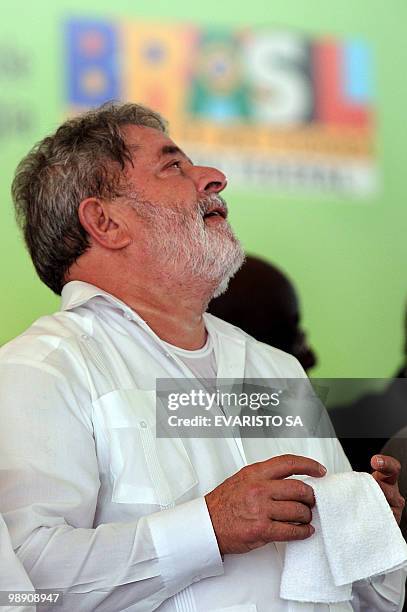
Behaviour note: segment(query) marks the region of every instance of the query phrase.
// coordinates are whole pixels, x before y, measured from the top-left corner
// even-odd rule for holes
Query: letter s
[[[254,98],[252,102],[255,113],[255,117],[258,121],[271,124],[290,125],[308,122],[314,104],[312,87],[306,69],[309,53],[308,46],[305,40],[299,36],[288,34],[265,34],[255,35],[248,41],[245,51],[247,66],[247,77],[254,90]]]

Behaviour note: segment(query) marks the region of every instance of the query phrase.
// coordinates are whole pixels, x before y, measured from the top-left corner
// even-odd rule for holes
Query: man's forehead
[[[193,164],[192,160],[181,150],[167,134],[157,129],[145,126],[131,125],[126,125],[123,129],[127,147],[131,152],[134,157],[134,163],[137,163],[137,157],[143,156],[154,161],[158,161],[165,156],[176,155],[184,157],[189,163]]]
[[[124,136],[125,134],[126,144],[129,149],[142,150],[150,153],[155,156],[160,156],[163,152],[167,153],[173,150],[179,150],[176,144],[163,132],[157,129],[145,126],[129,125],[123,128]]]

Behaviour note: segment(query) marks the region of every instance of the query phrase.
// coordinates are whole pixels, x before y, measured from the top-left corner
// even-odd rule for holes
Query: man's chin
[[[245,255],[242,249],[239,248],[239,252],[237,253],[234,261],[229,267],[228,271],[224,274],[221,280],[216,288],[213,293],[212,299],[217,297],[226,292],[229,282],[241,267],[243,264],[245,259]]]
[[[229,283],[231,277],[228,278],[223,280],[218,286],[215,290],[213,294],[211,299],[217,298],[218,297],[224,293],[225,293],[228,287]]]

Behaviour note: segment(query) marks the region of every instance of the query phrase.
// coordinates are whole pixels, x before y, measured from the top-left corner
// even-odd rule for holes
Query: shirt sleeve
[[[34,588],[29,578],[20,561],[15,554],[11,543],[7,527],[2,516],[0,514],[0,591],[3,592],[4,599],[3,604],[8,596],[14,593],[27,592],[33,592]],[[1,605],[2,612],[35,612],[36,608],[32,606],[11,606]]]
[[[131,606],[140,611],[154,610],[163,602],[195,581],[223,573],[223,565],[204,499],[197,499],[129,523],[108,523],[93,527],[100,483],[95,444],[90,416],[79,403],[75,391],[60,372],[47,364],[7,363],[0,364],[0,506],[15,550],[35,588],[62,590],[64,602],[61,610],[110,612]]]

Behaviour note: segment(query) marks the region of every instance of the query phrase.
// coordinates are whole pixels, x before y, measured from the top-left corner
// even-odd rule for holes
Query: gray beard
[[[216,194],[212,194],[198,202],[196,209],[192,211],[187,211],[181,206],[175,208],[167,209],[161,205],[132,198],[132,205],[138,214],[150,225],[151,233],[149,247],[158,264],[173,272],[175,277],[188,283],[195,282],[205,282],[214,286],[212,297],[216,297],[226,291],[229,281],[241,266],[244,260],[244,252],[242,247],[227,221],[206,225],[203,216],[204,212],[218,203],[227,204]]]

